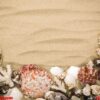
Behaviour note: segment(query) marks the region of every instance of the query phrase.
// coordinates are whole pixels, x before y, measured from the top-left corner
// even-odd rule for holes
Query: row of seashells
[[[20,70],[12,70],[11,65],[6,65],[6,68],[0,68],[0,95],[8,96],[12,96],[14,100],[22,100],[23,98],[27,100],[35,99],[38,100],[75,100],[75,97],[77,100],[81,100],[81,97],[84,96],[89,97],[93,96],[95,97],[100,95],[100,70],[93,67],[94,65],[95,64],[91,61],[89,61],[89,63],[83,66],[79,67],[75,66],[71,66],[66,70],[65,70],[62,68],[57,66],[53,67],[48,71],[33,64],[27,65],[22,66]],[[85,98],[84,100],[86,100]]]

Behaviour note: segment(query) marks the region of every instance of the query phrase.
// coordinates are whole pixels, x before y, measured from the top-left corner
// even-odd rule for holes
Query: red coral
[[[78,78],[80,81],[81,82],[84,84],[91,84],[89,85],[94,84],[95,84],[97,79],[97,70],[93,68],[88,66],[84,66],[83,68],[82,66],[78,74]]]

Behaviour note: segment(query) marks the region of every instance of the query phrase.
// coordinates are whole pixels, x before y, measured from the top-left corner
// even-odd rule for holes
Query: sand
[[[0,48],[2,48],[4,57],[4,62],[10,62],[20,64],[36,64],[45,66],[45,68],[47,68],[51,66],[61,66],[65,68],[66,68],[71,65],[79,65],[84,62],[88,61],[93,56],[95,56],[95,51],[97,44],[97,39],[100,32],[100,0],[0,0]]]

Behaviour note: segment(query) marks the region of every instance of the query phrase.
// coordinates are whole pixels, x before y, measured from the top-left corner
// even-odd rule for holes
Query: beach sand
[[[14,64],[36,64],[42,66],[43,66],[48,69],[49,67],[54,66],[60,66],[66,68],[69,66],[74,65],[79,65],[82,63],[86,62],[94,56],[95,56],[95,50],[97,46],[97,39],[100,32],[100,0],[0,0],[0,48],[2,48],[4,57],[4,62],[10,62]]]

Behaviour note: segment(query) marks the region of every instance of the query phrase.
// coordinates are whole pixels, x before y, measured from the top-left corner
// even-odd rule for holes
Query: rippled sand
[[[97,37],[100,32],[100,0],[0,0],[0,47],[3,49],[4,59],[5,62],[11,62],[21,64],[27,64],[31,63],[46,66],[46,68],[49,66],[57,65],[61,66],[78,65],[88,60],[93,56],[95,55],[95,50],[97,43]]]

